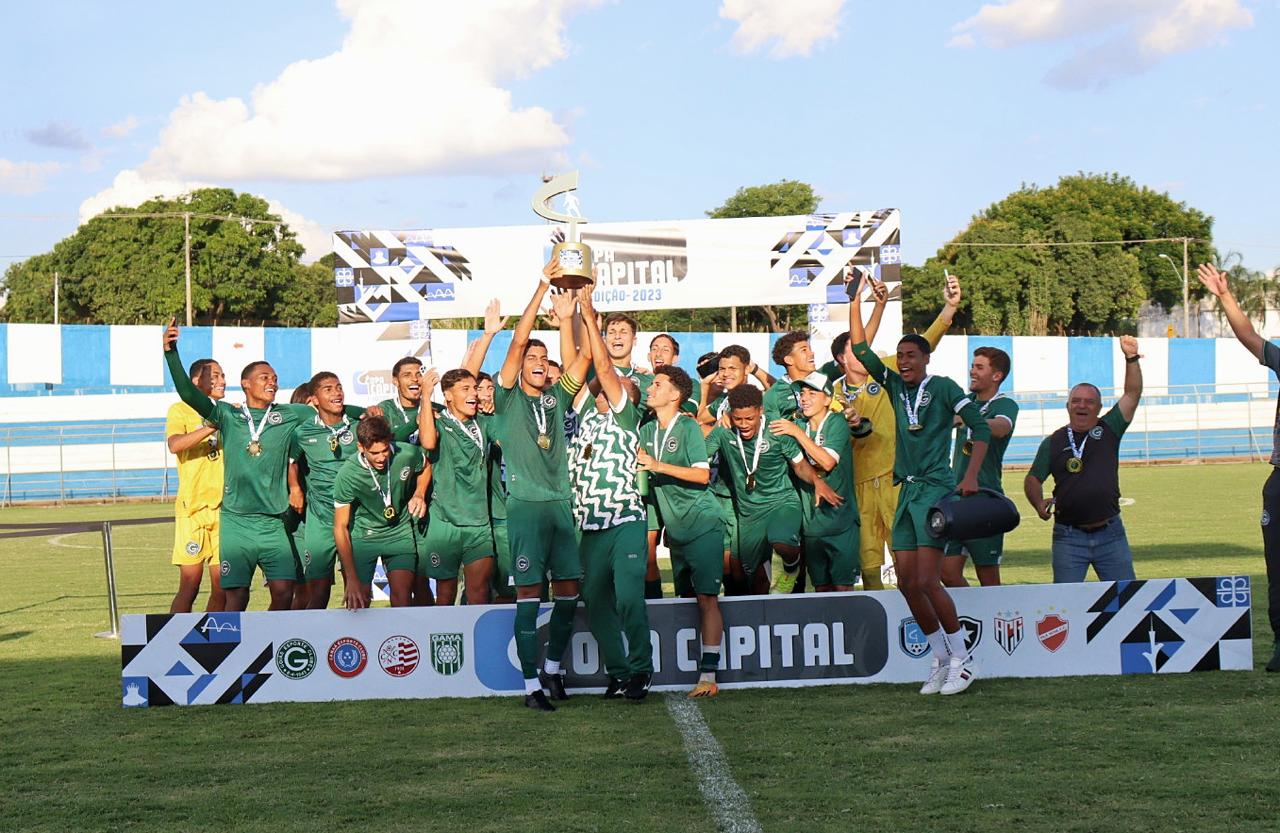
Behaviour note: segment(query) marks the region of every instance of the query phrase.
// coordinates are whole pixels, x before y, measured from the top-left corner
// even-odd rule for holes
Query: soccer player
[[[490,415],[494,414],[494,383],[491,375],[486,372],[476,373],[478,411],[482,414]]]
[[[717,501],[708,488],[710,469],[707,445],[697,421],[681,413],[680,406],[691,394],[692,382],[682,369],[673,366],[660,369],[649,387],[647,403],[657,417],[641,426],[637,461],[664,522],[671,558],[676,595],[697,598],[700,621],[701,652],[698,664],[699,680],[689,697],[714,697],[718,692],[715,674],[719,663],[723,633],[723,621],[718,602],[722,579],[723,523]]]
[[[1267,672],[1280,672],[1280,521],[1280,453],[1280,407],[1278,407],[1273,436],[1273,449],[1270,459],[1273,469],[1265,483],[1262,492],[1263,506],[1261,518],[1265,565],[1268,583],[1268,603],[1269,621],[1275,641],[1273,655],[1265,667]],[[1227,275],[1209,263],[1198,266],[1197,278],[1217,299],[1235,336],[1250,353],[1275,374],[1280,375],[1280,348],[1258,334],[1248,316],[1242,311],[1231,290]]]
[[[652,375],[638,371],[632,363],[632,355],[638,330],[638,324],[634,318],[623,313],[614,312],[604,316],[604,337],[611,361],[618,373],[624,378],[630,379],[640,390],[641,401],[647,401],[646,392],[653,379]]]
[[[554,360],[548,359],[545,383],[548,387],[554,385],[558,382],[563,370],[560,364]]]
[[[1043,520],[1055,519],[1052,540],[1052,563],[1055,582],[1083,582],[1091,565],[1100,581],[1133,580],[1135,576],[1131,551],[1119,510],[1119,444],[1139,405],[1143,385],[1137,340],[1131,336],[1121,336],[1120,347],[1126,361],[1123,395],[1101,419],[1101,394],[1097,387],[1087,382],[1075,385],[1068,394],[1067,410],[1070,422],[1043,440],[1024,482],[1024,493]],[[1053,498],[1045,499],[1042,484],[1051,474],[1054,479]]]
[[[750,352],[742,345],[729,345],[720,352],[716,373],[700,380],[701,385],[700,406],[697,420],[704,425],[721,424],[728,428],[728,391],[748,382],[748,376],[758,380],[765,391],[769,390],[777,380],[751,360]]]
[[[897,372],[887,368],[866,342],[859,306],[851,303],[850,332],[853,353],[877,382],[885,387],[892,398],[896,422],[894,478],[901,486],[892,535],[900,590],[933,651],[932,667],[921,694],[955,694],[965,691],[974,675],[953,600],[941,583],[941,565],[945,542],[933,536],[927,522],[927,512],[936,502],[957,491],[965,497],[978,491],[977,478],[990,438],[990,429],[969,396],[951,379],[926,373],[932,347],[920,334],[904,335],[896,347]],[[949,463],[951,431],[957,413],[971,432],[973,445],[967,470],[958,487]]]
[[[886,546],[892,551],[892,532],[897,507],[899,486],[893,478],[896,431],[892,400],[882,386],[868,375],[866,369],[853,353],[848,333],[841,333],[831,344],[832,360],[820,369],[833,380],[835,399],[849,418],[865,418],[873,424],[873,433],[854,442],[855,491],[860,512],[860,558],[863,589],[883,590],[882,569]],[[944,308],[923,335],[932,351],[946,333],[962,299],[960,283],[955,276],[949,276],[944,287]],[[865,328],[868,344],[872,344],[889,297],[887,287],[878,280],[868,283],[874,300],[873,310]],[[862,312],[857,308],[858,298],[850,302],[850,321]],[[896,370],[896,357],[890,356],[882,360],[887,369]]]
[[[241,385],[246,401],[237,409],[207,396],[194,385],[183,371],[177,348],[179,333],[174,317],[163,335],[164,358],[181,399],[217,426],[224,441],[224,496],[220,522],[220,573],[228,611],[246,610],[254,568],[261,568],[271,595],[270,610],[290,610],[298,570],[283,518],[290,502],[287,486],[287,472],[293,432],[298,423],[313,416],[316,411],[305,405],[278,405],[274,401],[279,381],[269,362],[253,361],[242,370]],[[355,409],[354,415],[359,416],[363,409]]]
[[[998,391],[1011,367],[1008,354],[996,347],[979,347],[974,351],[970,371],[970,389],[974,402],[991,430],[991,440],[978,477],[978,486],[1002,493],[1002,460],[1016,424],[1019,408],[1015,401]],[[949,587],[968,586],[963,574],[966,556],[972,558],[980,586],[1000,585],[1000,567],[1003,551],[1003,533],[986,538],[964,541],[948,540],[942,570],[942,582]],[[956,427],[952,467],[957,481],[963,477],[973,448],[971,434],[966,428]]]
[[[544,343],[530,337],[539,308],[553,279],[562,275],[558,260],[544,266],[543,275],[515,329],[503,366],[495,380],[495,406],[507,477],[507,518],[517,599],[515,639],[526,691],[524,706],[542,711],[554,711],[543,686],[558,700],[566,699],[559,663],[572,632],[581,568],[571,502],[563,425],[565,412],[581,385],[589,362],[585,353],[573,357],[556,385],[546,386],[547,352]],[[543,675],[538,672],[537,618],[542,581],[549,571],[554,599]],[[573,298],[568,292],[551,296],[559,321],[562,342],[572,344]]]
[[[764,394],[764,408],[769,419],[790,419],[799,408],[799,394],[797,382],[816,370],[814,355],[811,348],[809,333],[802,331],[793,331],[785,334],[773,345],[772,360],[786,370],[785,377],[777,380]]]
[[[791,476],[811,485],[817,498],[832,506],[838,506],[843,501],[816,473],[794,439],[788,436],[767,436],[764,427],[764,411],[761,391],[750,385],[740,385],[729,392],[729,414],[732,430],[717,426],[706,437],[707,450],[720,455],[720,476],[728,479],[737,518],[738,544],[734,570],[744,578],[753,594],[769,593],[772,554],[776,552],[781,558],[785,569],[793,576],[800,562],[802,517],[801,500]],[[789,587],[779,587],[779,592],[791,592]]]
[[[387,573],[391,607],[408,606],[411,602],[417,559],[412,523],[426,514],[425,495],[431,480],[431,467],[421,446],[406,443],[396,444],[389,424],[383,417],[370,417],[360,421],[356,429],[359,453],[346,460],[338,472],[333,487],[333,524],[331,528],[344,573],[344,604],[349,611],[369,607],[376,563],[381,558]]]
[[[838,506],[817,506],[810,484],[800,482],[803,541],[807,570],[817,592],[852,591],[855,578],[854,558],[858,547],[859,514],[853,487],[853,470],[852,437],[869,435],[873,427],[869,421],[860,419],[852,424],[842,415],[831,410],[832,383],[823,373],[815,372],[795,383],[800,391],[800,407],[793,420],[778,419],[768,426],[773,436],[788,436],[797,442],[806,458],[826,484],[844,501]]]
[[[652,677],[652,650],[644,591],[646,512],[637,481],[638,428],[641,416],[638,388],[618,375],[609,358],[591,304],[590,287],[577,292],[585,334],[596,377],[583,395],[579,433],[569,448],[569,469],[573,485],[575,515],[582,531],[583,594],[591,630],[600,648],[610,680],[604,697],[624,696],[636,702],[646,697]],[[621,634],[626,633],[627,651],[623,649]]]
[[[393,382],[397,391],[396,395],[378,403],[383,415],[399,439],[409,439],[416,428],[418,410],[422,400],[423,387],[422,383],[423,365],[421,360],[412,356],[407,356],[398,360],[392,368]],[[408,434],[398,431],[408,425]],[[430,388],[426,388],[429,394]]]
[[[651,339],[648,355],[648,359],[651,371],[655,374],[661,367],[678,364],[680,350],[678,341],[668,333],[660,333]],[[694,395],[698,394],[695,389]]]
[[[170,613],[190,612],[199,592],[204,572],[208,570],[211,584],[205,611],[223,611],[225,603],[219,572],[219,513],[223,495],[223,470],[222,451],[216,426],[203,418],[187,403],[180,401],[172,404],[167,413],[165,430],[168,449],[177,459],[179,485],[175,503],[175,538],[171,562],[179,567],[179,589],[171,604]],[[225,397],[225,379],[220,363],[208,358],[192,362],[187,378],[210,400],[217,401]]]

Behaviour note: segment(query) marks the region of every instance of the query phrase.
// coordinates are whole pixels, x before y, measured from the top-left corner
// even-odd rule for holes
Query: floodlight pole
[[[114,567],[112,539],[112,526],[110,521],[104,521],[102,525],[103,549],[107,583],[109,613],[111,630],[94,634],[97,638],[120,639],[118,606]]]
[[[191,270],[191,247],[190,226],[191,212],[183,212],[184,224],[184,248],[185,270],[185,293],[186,315],[186,326],[191,327],[193,322],[192,305]]]
[[[53,315],[53,323],[56,325],[60,323],[59,312],[59,273],[55,270],[53,277],[53,292],[54,296]]]

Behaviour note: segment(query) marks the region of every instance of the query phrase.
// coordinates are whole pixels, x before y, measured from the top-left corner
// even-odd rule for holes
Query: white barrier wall
[[[513,639],[514,606],[460,606],[449,608],[419,608],[125,616],[122,628],[122,702],[125,707],[227,703],[495,696],[524,691]],[[1052,677],[1251,669],[1250,578],[1228,576],[1062,585],[1016,585],[952,590],[982,677]],[[897,591],[721,599],[726,630],[719,679],[724,688],[920,682],[927,674],[930,648]],[[656,690],[686,689],[696,681],[699,650],[696,604],[688,599],[649,602]],[[598,650],[579,607],[576,629],[564,662],[570,690],[601,690],[606,682]],[[551,607],[544,604],[538,623],[544,640]]]

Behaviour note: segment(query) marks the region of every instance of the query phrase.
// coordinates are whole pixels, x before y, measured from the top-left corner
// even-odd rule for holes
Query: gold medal
[[[391,506],[387,506],[384,510],[383,515],[386,520],[391,521],[395,519],[397,513],[395,507]]]
[[[1081,473],[1084,467],[1083,462],[1079,457],[1071,457],[1066,463],[1066,468],[1068,472],[1075,474]]]
[[[251,440],[247,446],[247,451],[250,456],[257,457],[261,455],[262,451],[262,446],[259,440]]]
[[[962,454],[966,456],[971,456],[973,449],[973,441],[966,440],[962,447]]]
[[[747,475],[746,482],[746,488],[748,492],[753,491],[756,485],[756,475],[753,473]]]
[[[545,451],[550,449],[552,444],[551,437],[545,433],[540,433],[537,438],[536,442],[539,448]]]
[[[917,423],[908,425],[908,430],[912,432],[917,432],[923,430],[923,426]]]
[[[339,439],[335,436],[331,435],[329,439],[329,447],[332,452],[337,452],[339,447]]]

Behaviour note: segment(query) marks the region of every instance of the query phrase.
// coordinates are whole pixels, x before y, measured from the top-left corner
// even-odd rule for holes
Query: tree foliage
[[[821,199],[809,184],[793,180],[783,180],[776,183],[756,186],[741,187],[720,206],[707,212],[707,216],[713,219],[800,215],[814,213]]]
[[[303,250],[292,231],[270,212],[264,199],[224,188],[201,189],[175,199],[153,199],[133,208],[117,208],[105,213],[124,217],[95,216],[48,252],[7,268],[0,289],[7,297],[0,321],[51,322],[53,317],[52,284],[54,271],[60,274],[60,319],[67,323],[155,323],[174,315],[185,317],[184,223],[182,217],[148,217],[142,215],[192,213],[191,222],[192,306],[198,324],[335,324],[336,314],[331,269],[300,264]],[[239,218],[269,221],[248,224]]]
[[[1082,174],[1064,177],[1053,187],[1025,186],[977,215],[967,228],[918,269],[904,269],[904,324],[908,327],[925,327],[934,315],[932,287],[947,268],[964,280],[965,299],[954,326],[978,333],[1025,335],[1097,334],[1132,331],[1140,304],[1148,298],[1168,309],[1182,302],[1182,242],[1111,245],[1060,245],[1102,241],[1185,237],[1208,241],[1212,232],[1212,217],[1118,174]],[[1193,266],[1212,256],[1211,243],[1192,241],[1188,259]],[[971,244],[1058,244],[1026,247],[979,247]],[[1168,254],[1178,266],[1173,270],[1161,254]],[[1201,294],[1192,279],[1192,295]]]

